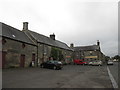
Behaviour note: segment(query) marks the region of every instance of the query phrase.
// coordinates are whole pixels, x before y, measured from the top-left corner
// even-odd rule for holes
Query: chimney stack
[[[54,33],[50,35],[50,38],[54,40],[55,40],[55,34]]]
[[[23,22],[23,30],[28,30],[28,22]]]
[[[72,42],[70,45],[70,48],[73,48],[74,46],[74,44]]]
[[[97,41],[97,45],[100,46],[100,43],[98,39]]]

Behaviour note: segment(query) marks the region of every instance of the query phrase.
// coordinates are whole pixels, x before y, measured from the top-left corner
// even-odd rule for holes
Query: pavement
[[[56,70],[41,68],[24,68],[8,69],[4,69],[2,72],[2,87],[5,88],[113,88],[112,84],[109,77],[107,70],[107,66],[106,65],[100,66],[92,66],[74,65],[65,65],[62,70]]]
[[[2,89],[2,69],[0,67],[0,89]]]

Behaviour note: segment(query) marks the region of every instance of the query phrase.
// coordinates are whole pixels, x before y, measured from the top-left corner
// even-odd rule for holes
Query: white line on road
[[[107,67],[108,73],[111,81],[114,88],[118,88],[118,86],[116,82],[111,73],[108,67],[107,65]]]

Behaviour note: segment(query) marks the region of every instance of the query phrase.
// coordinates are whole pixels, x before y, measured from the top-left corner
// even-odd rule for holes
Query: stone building
[[[74,47],[74,59],[80,59],[90,62],[90,61],[99,60],[103,60],[103,63],[105,59],[105,55],[101,52],[100,46],[100,42],[98,41],[97,40],[97,45],[84,46],[80,46]]]
[[[36,64],[37,56],[36,52],[37,54],[37,47],[25,34],[25,33],[17,29],[3,23],[0,23],[0,32],[1,30],[0,35],[0,47],[3,47],[0,50],[0,58],[2,58],[2,66],[1,66],[2,68],[17,67],[28,67],[32,61],[33,63],[34,61],[35,66]]]
[[[48,37],[28,29],[28,22],[24,22],[23,25],[23,29],[21,30],[19,30],[15,28],[10,26],[3,23],[0,23],[0,58],[3,58],[1,59],[0,60],[0,67],[6,68],[13,67],[29,67],[32,63],[32,66],[39,66],[42,62],[53,59],[53,60],[57,60],[61,61],[65,63],[69,63],[73,62],[73,59],[82,59],[87,61],[100,60],[104,60],[104,55],[101,51],[100,47],[100,43],[101,42],[97,41],[97,45],[86,46],[82,46],[74,47],[74,44],[71,44],[70,47],[65,43],[55,39],[55,34],[52,34]],[[1,64],[2,62],[2,66]]]
[[[0,28],[2,32],[0,32],[0,45],[2,48],[0,50],[0,58],[2,58],[2,65],[0,65],[0,66],[4,68],[15,67],[29,67],[31,64],[32,62],[33,66],[38,66],[43,62],[51,59],[51,58],[55,60],[59,60],[64,62],[69,63],[72,61],[72,57],[71,56],[73,52],[73,50],[64,43],[55,39],[55,35],[53,34],[50,35],[50,37],[45,36],[38,33],[34,32],[30,30],[28,30],[28,22],[24,22],[23,25],[23,30],[21,31],[15,28],[10,26],[3,23],[0,23]],[[56,56],[55,58],[54,56],[54,51]]]
[[[52,54],[51,51],[53,49],[57,49],[59,52],[60,50],[63,58],[62,59],[58,58],[60,57],[54,58],[53,59],[62,61],[68,63],[69,63],[73,60],[72,59],[71,55],[73,54],[73,50],[64,43],[60,41],[56,40],[55,35],[56,34],[52,34],[48,37],[38,33],[32,31],[28,29],[28,22],[24,22],[23,25],[23,32],[36,44],[38,49],[37,53],[38,57],[38,64],[42,63],[44,61],[49,60],[49,58],[53,56],[50,55]],[[60,53],[58,52],[56,52],[58,55],[58,57]]]

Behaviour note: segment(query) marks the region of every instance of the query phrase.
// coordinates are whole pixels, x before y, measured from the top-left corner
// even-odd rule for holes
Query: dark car
[[[45,61],[47,62],[43,62],[40,66],[42,68],[48,68],[56,70],[57,69],[62,69],[63,65],[62,66],[62,62],[58,61]]]
[[[77,59],[73,60],[74,64],[81,65],[87,65],[87,62],[84,61],[80,59]]]

